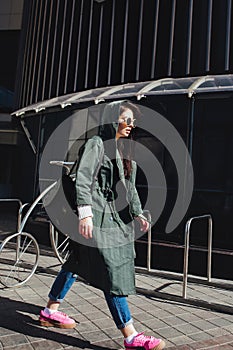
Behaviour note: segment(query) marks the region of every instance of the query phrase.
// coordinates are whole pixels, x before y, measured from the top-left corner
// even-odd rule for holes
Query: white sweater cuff
[[[87,217],[93,217],[92,208],[91,210],[91,205],[85,205],[81,206],[78,206],[78,210],[79,218],[80,220]]]

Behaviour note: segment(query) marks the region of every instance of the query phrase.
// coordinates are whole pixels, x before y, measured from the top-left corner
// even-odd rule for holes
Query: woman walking
[[[136,163],[132,160],[130,139],[132,141],[136,119],[140,114],[138,107],[128,101],[118,101],[107,104],[104,110],[99,135],[93,137],[87,141],[78,168],[76,179],[77,208],[79,217],[79,225],[78,229],[84,244],[73,243],[71,254],[59,273],[50,291],[47,307],[40,314],[40,324],[44,326],[54,326],[62,328],[75,328],[75,321],[65,314],[58,311],[59,306],[78,275],[84,278],[93,286],[102,290],[116,326],[121,332],[124,338],[125,349],[162,350],[165,346],[164,341],[151,336],[146,336],[142,333],[138,333],[134,327],[132,317],[128,305],[127,296],[135,293],[135,282],[134,261],[135,257],[134,242],[134,220],[138,221],[142,231],[146,232],[149,227],[149,223],[143,215],[141,204],[135,185],[136,171]],[[98,173],[95,172],[100,162]]]

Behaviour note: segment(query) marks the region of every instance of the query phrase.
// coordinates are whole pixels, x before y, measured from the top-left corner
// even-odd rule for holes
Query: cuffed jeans
[[[134,323],[130,313],[127,300],[125,296],[119,296],[104,292],[105,298],[110,311],[114,321],[118,329],[122,329],[128,325]],[[51,288],[49,295],[50,300],[59,302],[61,303],[69,290],[75,281],[78,276],[74,274],[61,269],[54,282]]]

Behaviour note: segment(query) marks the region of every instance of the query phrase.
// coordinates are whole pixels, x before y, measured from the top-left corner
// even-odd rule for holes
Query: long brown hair
[[[133,142],[125,142],[124,138],[119,138],[118,143],[118,148],[122,159],[124,170],[124,174],[126,179],[129,179],[131,174],[132,168],[132,160],[133,146]],[[133,115],[136,120],[138,118],[142,115],[138,106],[128,101],[126,101],[121,104],[120,109],[120,116],[126,109],[130,109],[133,113]],[[131,129],[131,133],[127,139],[133,140],[133,133]]]

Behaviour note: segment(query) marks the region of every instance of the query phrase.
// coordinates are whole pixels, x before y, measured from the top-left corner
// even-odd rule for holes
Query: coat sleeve
[[[84,148],[83,154],[82,154],[77,171],[76,178],[76,202],[77,206],[84,205],[92,205],[92,190],[93,178],[100,160],[100,156],[102,144],[98,139],[94,138],[88,140]]]
[[[135,184],[137,167],[136,162],[132,161],[132,170],[131,175],[129,180],[130,192],[130,199],[129,197],[130,205],[130,209],[131,213],[134,217],[138,216],[143,213],[139,196]]]

